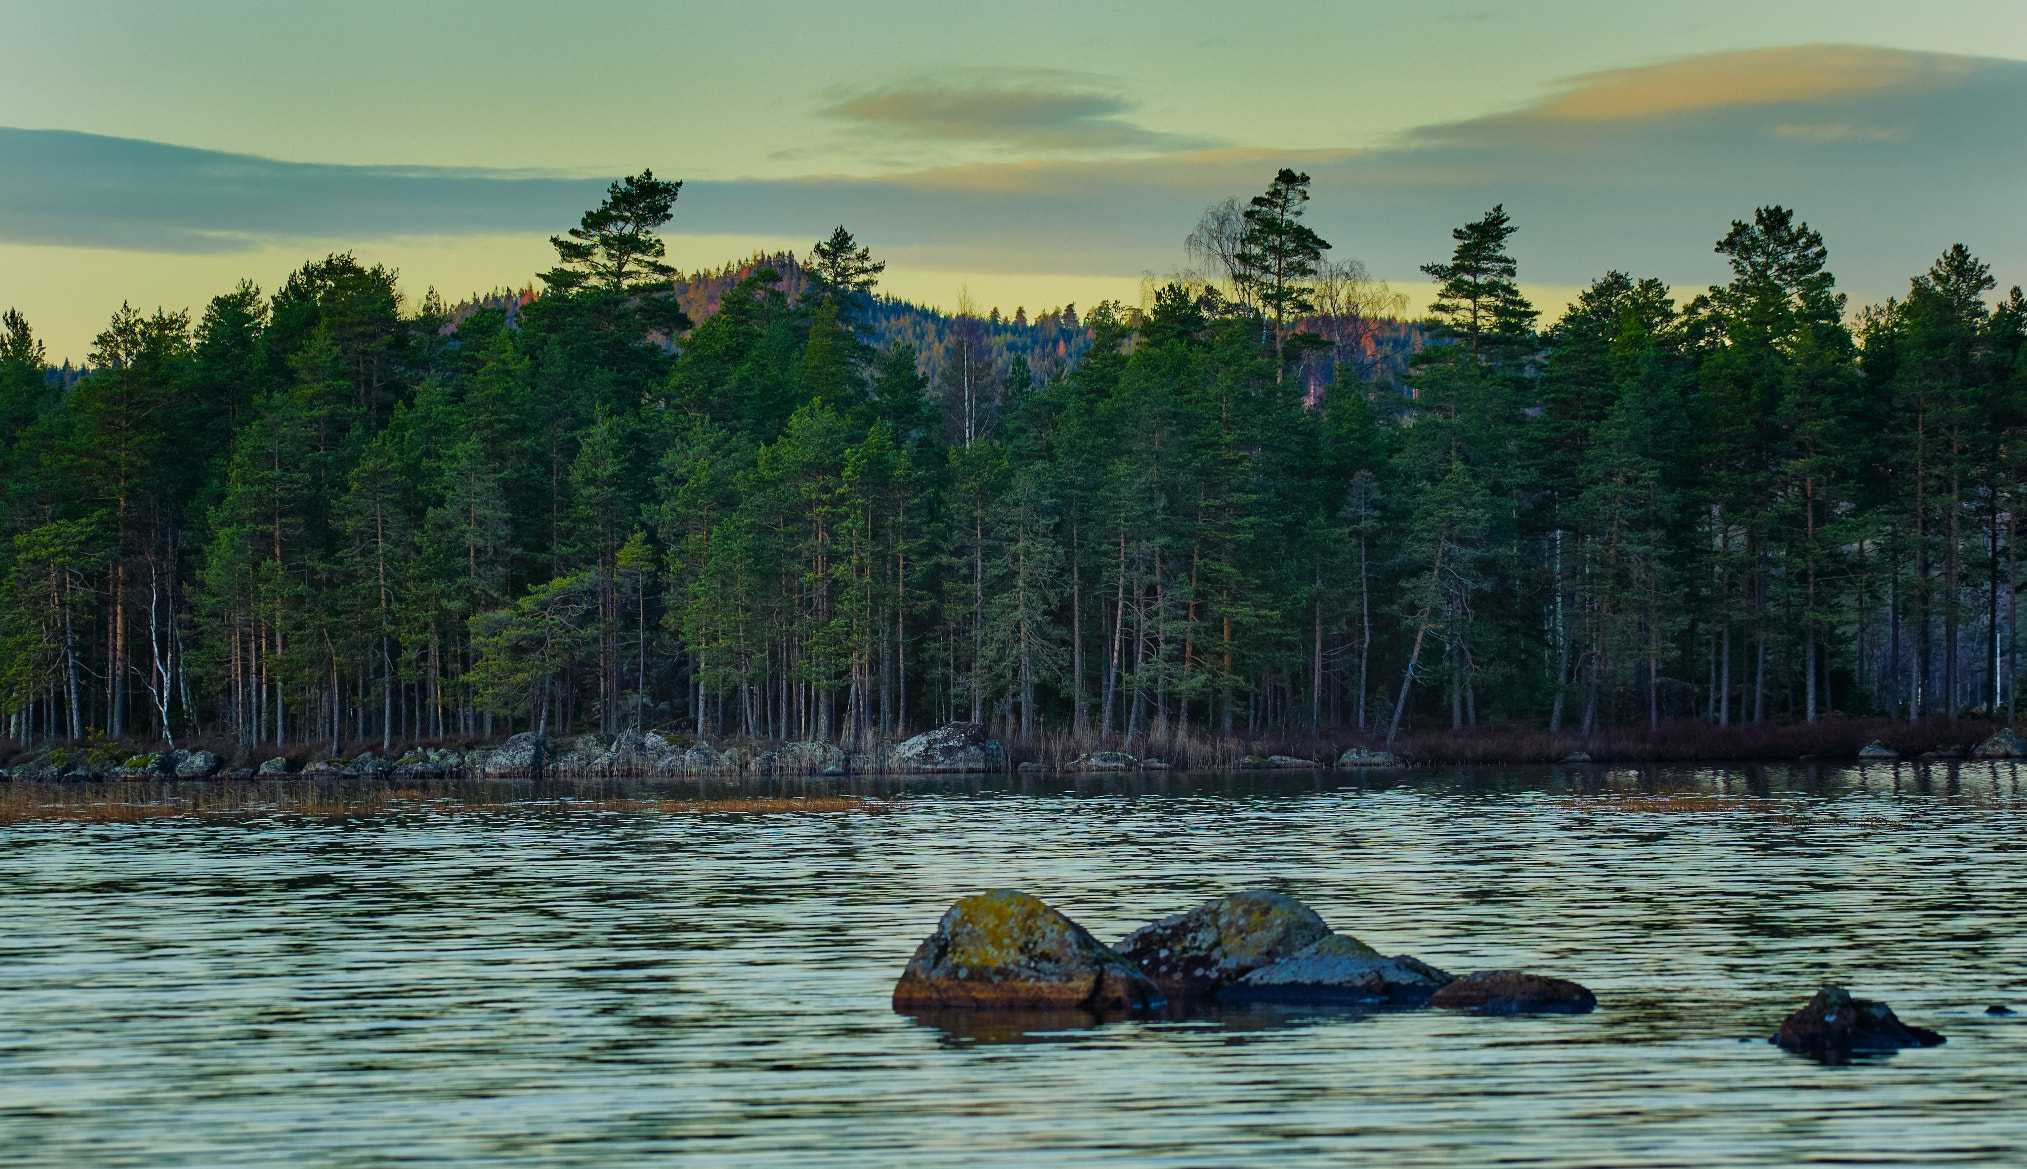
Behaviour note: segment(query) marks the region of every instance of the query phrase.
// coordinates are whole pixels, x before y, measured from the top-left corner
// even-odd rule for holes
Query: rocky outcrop
[[[287,775],[290,770],[289,760],[282,756],[276,756],[263,761],[256,769],[256,774],[264,778]]]
[[[1882,741],[1875,739],[1869,743],[1858,752],[1858,759],[1865,761],[1888,761],[1897,760],[1899,756],[1897,751],[1886,745]]]
[[[1478,1014],[1501,1015],[1540,1013],[1578,1014],[1594,1010],[1596,1003],[1594,993],[1572,981],[1513,970],[1477,971],[1450,982],[1432,995],[1428,1001],[1430,1007],[1471,1011]]]
[[[1088,931],[1033,896],[1015,890],[997,889],[960,899],[943,916],[936,929],[915,951],[893,993],[893,1007],[902,1012],[960,1009],[1035,1010],[1079,1009],[1096,1012],[1129,1012],[1156,1009],[1164,1003],[1160,988],[1130,963],[1092,937]]]
[[[1412,1005],[1423,1005],[1455,976],[1409,955],[1384,956],[1349,935],[1333,934],[1290,957],[1255,970],[1218,992],[1218,1000],[1236,1002],[1289,1001]]]
[[[883,765],[888,771],[914,773],[958,773],[999,771],[1005,769],[1005,755],[1001,744],[990,736],[980,723],[959,722],[916,735],[884,751]]]
[[[846,754],[835,744],[817,740],[787,742],[776,749],[763,752],[754,758],[754,769],[764,775],[796,776],[829,774],[836,775],[843,774],[846,768]]]
[[[1243,757],[1235,766],[1240,769],[1314,769],[1323,766],[1318,761],[1297,757],[1282,755],[1270,755],[1265,757],[1250,755]]]
[[[111,773],[113,778],[128,780],[158,780],[168,774],[170,769],[168,757],[159,752],[146,752],[128,757]]]
[[[1979,744],[1972,753],[1974,758],[1982,760],[2015,759],[2027,758],[2027,743],[2010,728],[2004,728]]]
[[[1390,751],[1369,749],[1364,747],[1354,746],[1342,753],[1337,760],[1337,766],[1344,768],[1365,767],[1392,767],[1398,765],[1397,757]]]
[[[1902,1023],[1885,1003],[1854,998],[1842,987],[1827,986],[1820,989],[1809,1002],[1783,1020],[1772,1042],[1787,1050],[1828,1062],[1843,1062],[1855,1052],[1883,1052],[1905,1048],[1937,1046],[1946,1041],[1940,1033]]]
[[[1292,897],[1268,890],[1247,890],[1221,897],[1198,907],[1144,926],[1127,935],[1115,948],[1149,976],[1172,998],[1205,998],[1258,969],[1289,958],[1331,935],[1328,927],[1316,913]]]

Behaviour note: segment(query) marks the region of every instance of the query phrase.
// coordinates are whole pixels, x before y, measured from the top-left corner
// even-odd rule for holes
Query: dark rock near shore
[[[1826,1062],[1843,1062],[1855,1052],[1886,1052],[1904,1048],[1937,1046],[1947,1041],[1940,1033],[1902,1023],[1885,1003],[1854,998],[1842,987],[1826,986],[1819,990],[1808,1003],[1784,1019],[1772,1041],[1784,1049]]]
[[[1987,1007],[1984,1013],[1989,1016],[2010,1016],[2016,1013],[2012,1008],[2003,1004],[1992,1004]]]
[[[485,754],[477,766],[478,773],[484,778],[525,778],[539,774],[546,754],[546,740],[538,733],[524,732],[512,736],[497,748]]]
[[[223,762],[215,753],[201,749],[175,752],[171,757],[173,773],[178,779],[198,779],[212,777],[222,768]]]
[[[1982,760],[2019,759],[2027,756],[2027,741],[2023,739],[2010,728],[2004,728],[1980,743],[1973,752],[1973,757]]]
[[[1142,972],[1061,913],[1029,894],[1000,888],[961,899],[944,914],[935,932],[920,944],[893,992],[893,1009],[904,1012],[936,1011],[954,1008],[1018,1011],[1079,1009],[1094,1012],[1148,1011],[1164,1005],[1161,989]]]
[[[1330,936],[1330,929],[1316,913],[1292,897],[1267,890],[1246,890],[1222,897],[1181,914],[1174,915],[1134,930],[1116,948],[1174,998],[1204,998],[1258,969],[1293,956]]]
[[[1470,1011],[1477,1014],[1498,1015],[1545,1013],[1568,1014],[1587,1013],[1595,1008],[1596,1000],[1592,991],[1572,981],[1513,970],[1491,970],[1471,973],[1449,983],[1433,994],[1427,1003],[1432,1007]]]
[[[1371,749],[1355,746],[1348,749],[1339,756],[1336,764],[1340,767],[1392,767],[1398,765],[1397,757],[1390,751]]]
[[[1890,761],[1897,760],[1899,756],[1897,751],[1886,745],[1881,741],[1876,739],[1864,746],[1858,753],[1858,758],[1862,761]]]
[[[1081,755],[1064,766],[1063,770],[1078,772],[1114,772],[1134,770],[1139,767],[1139,761],[1131,754],[1123,751],[1104,750]]]
[[[1220,990],[1216,997],[1222,1002],[1269,1002],[1278,1001],[1421,1005],[1455,977],[1408,954],[1386,957],[1348,935],[1332,934],[1290,957],[1255,970]]]
[[[919,773],[957,773],[1005,770],[1005,756],[1001,744],[991,737],[980,723],[958,722],[914,736],[890,748],[886,753],[885,765],[892,771]]]

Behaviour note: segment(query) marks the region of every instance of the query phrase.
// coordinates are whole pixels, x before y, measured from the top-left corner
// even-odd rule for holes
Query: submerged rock
[[[2027,743],[2009,727],[1999,731],[1978,745],[1973,752],[1975,759],[2016,759],[2027,757]]]
[[[1869,743],[1858,752],[1859,760],[1884,761],[1898,760],[1899,756],[1897,751],[1886,745],[1882,741],[1875,739]]]
[[[1015,890],[997,889],[960,899],[943,916],[935,932],[920,944],[893,992],[893,1009],[905,1012],[950,1009],[1137,1011],[1156,1009],[1164,1003],[1160,987],[1070,919],[1033,896]]]
[[[893,771],[924,773],[954,773],[997,771],[1005,768],[1005,753],[1000,743],[990,737],[983,724],[959,722],[913,736],[890,748],[886,753],[886,766]]]
[[[1787,1050],[1828,1062],[1842,1062],[1855,1052],[1898,1050],[1904,1048],[1937,1046],[1947,1041],[1940,1033],[1902,1023],[1884,1003],[1854,998],[1842,987],[1824,986],[1806,1004],[1783,1020],[1772,1042]]]
[[[1218,992],[1220,1002],[1294,1001],[1421,1005],[1455,977],[1408,954],[1386,957],[1349,935],[1332,934],[1290,957],[1255,970]]]
[[[1224,896],[1181,914],[1171,916],[1134,930],[1115,948],[1154,980],[1169,996],[1177,998],[1206,997],[1258,969],[1291,957],[1330,936],[1330,929],[1315,912],[1292,897],[1268,890],[1247,890]]]
[[[1596,1003],[1594,993],[1572,981],[1513,970],[1477,971],[1450,982],[1432,995],[1428,1002],[1431,1007],[1464,1010],[1479,1014],[1498,1015],[1537,1013],[1579,1014],[1594,1010]]]
[[[1348,749],[1339,756],[1336,764],[1340,767],[1390,767],[1398,765],[1397,757],[1390,751],[1369,749],[1364,747],[1355,746]]]

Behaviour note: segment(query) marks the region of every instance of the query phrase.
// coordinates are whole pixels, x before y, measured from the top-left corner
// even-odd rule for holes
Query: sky
[[[2017,0],[1669,0],[1162,3],[660,2],[641,0],[327,2],[0,0],[0,305],[22,309],[57,359],[80,359],[118,304],[193,309],[245,278],[270,289],[304,260],[340,249],[398,268],[413,295],[433,286],[448,299],[526,282],[553,257],[546,237],[572,224],[614,177],[647,168],[686,183],[669,231],[672,260],[685,268],[712,267],[762,248],[804,248],[842,221],[889,263],[886,289],[931,304],[1038,308],[1140,297],[1141,281],[1183,264],[1182,240],[1207,203],[1257,193],[1284,164],[1313,175],[1310,220],[1340,259],[1356,258],[1418,303],[1427,299],[1419,266],[1448,252],[1448,230],[1500,202],[1514,218],[1522,282],[1549,314],[1610,268],[1661,277],[1689,294],[1725,275],[1710,247],[1732,219],[1783,202],[1826,234],[1835,271],[1854,305],[1884,299],[1956,241],[1992,262],[2002,286],[2027,282],[2027,14]]]

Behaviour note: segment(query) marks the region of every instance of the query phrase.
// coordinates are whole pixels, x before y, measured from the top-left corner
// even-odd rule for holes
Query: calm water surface
[[[585,791],[520,789],[513,804],[458,810],[411,805],[363,816],[0,826],[0,1166],[50,1166],[999,1166],[2027,1164],[2027,1017],[1986,1016],[1992,1002],[2027,1009],[2027,932],[2021,925],[2027,777],[2006,764],[1952,770],[1554,771],[1176,777],[1145,785],[1066,781],[913,785],[890,812],[760,816],[624,813],[571,806]],[[1578,978],[1599,993],[1595,1015],[1499,1020],[1436,1012],[1279,1014],[976,1031],[927,1025],[888,1010],[892,979],[952,899],[991,885],[1034,890],[1106,939],[1221,892],[1266,884],[1302,897],[1341,930],[1455,970],[1519,965]],[[1841,981],[1950,1036],[1947,1046],[1831,1068],[1807,1063],[1764,1043],[1778,1019],[1827,979]]]

